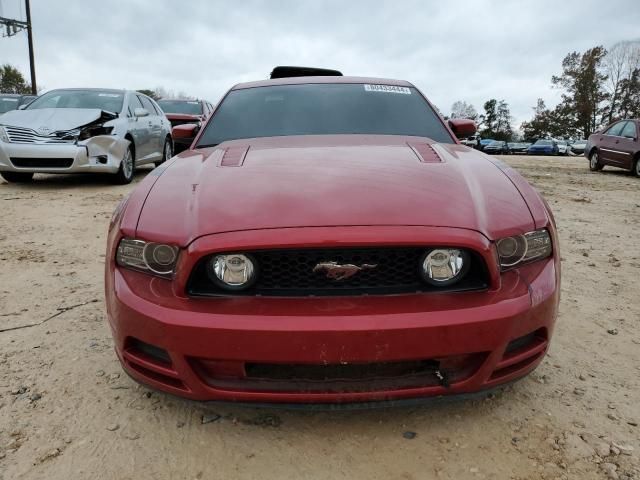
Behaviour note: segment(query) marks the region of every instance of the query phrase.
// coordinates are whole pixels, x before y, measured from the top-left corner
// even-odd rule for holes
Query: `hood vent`
[[[443,162],[441,158],[431,145],[427,143],[406,143],[414,152],[422,163],[438,163]]]
[[[243,163],[249,148],[248,146],[236,146],[232,147],[228,147],[225,151],[219,166],[226,167],[240,167]]]

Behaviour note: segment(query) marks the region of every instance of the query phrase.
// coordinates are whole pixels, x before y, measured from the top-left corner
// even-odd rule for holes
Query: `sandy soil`
[[[639,286],[640,180],[620,171],[589,172],[584,158],[513,157],[503,158],[521,171],[547,198],[555,212],[561,237],[563,268],[561,312],[550,353],[539,369],[526,379],[486,399],[419,408],[336,413],[264,411],[234,407],[205,408],[141,388],[123,374],[113,352],[103,304],[102,281],[106,229],[113,207],[133,186],[113,187],[103,177],[39,175],[33,185],[19,186],[0,183],[0,479],[316,479],[467,479],[609,478],[640,479],[640,301]]]

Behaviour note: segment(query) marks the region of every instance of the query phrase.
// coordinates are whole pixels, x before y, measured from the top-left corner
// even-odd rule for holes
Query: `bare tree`
[[[197,98],[189,95],[182,91],[177,92],[170,90],[168,90],[161,86],[159,86],[154,89],[155,98],[162,99],[168,99],[189,100],[193,100]]]
[[[624,41],[615,44],[607,53],[604,59],[603,66],[604,70],[608,77],[605,86],[610,96],[610,103],[604,118],[607,124],[612,122],[618,114],[623,100],[627,94],[625,90],[633,76],[635,71],[640,70],[640,41]]]
[[[479,115],[473,105],[468,103],[464,101],[457,101],[452,104],[451,110],[451,118],[466,118],[471,119],[475,121]]]

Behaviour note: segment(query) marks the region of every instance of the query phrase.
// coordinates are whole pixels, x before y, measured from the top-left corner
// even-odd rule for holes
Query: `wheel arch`
[[[133,160],[135,161],[136,157],[136,149],[135,142],[133,137],[130,133],[126,133],[124,138],[130,142],[131,149],[132,149]]]

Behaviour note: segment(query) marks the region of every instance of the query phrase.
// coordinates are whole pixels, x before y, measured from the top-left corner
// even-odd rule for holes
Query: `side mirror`
[[[457,138],[463,138],[471,136],[475,134],[477,130],[475,122],[469,119],[455,118],[457,119],[449,119],[448,122],[449,126]]]
[[[134,111],[134,116],[138,118],[145,117],[149,115],[149,113],[146,109],[142,108],[136,108]]]
[[[200,128],[199,124],[181,124],[173,127],[172,132],[172,137],[175,139],[189,139],[195,137]]]

